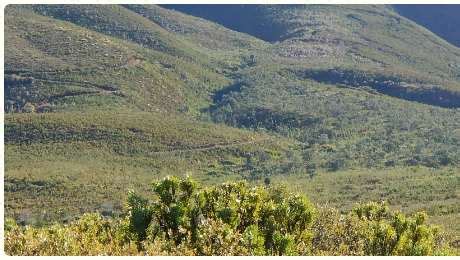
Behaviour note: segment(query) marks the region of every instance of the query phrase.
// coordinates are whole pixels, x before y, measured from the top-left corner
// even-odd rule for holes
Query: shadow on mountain
[[[300,77],[314,80],[321,83],[361,89],[369,89],[382,94],[410,101],[414,101],[425,104],[447,108],[460,108],[460,93],[455,92],[440,88],[440,87],[431,85],[410,83],[404,82],[400,78],[381,75],[372,75],[361,72],[347,70],[331,69],[329,70],[306,70],[294,72]]]

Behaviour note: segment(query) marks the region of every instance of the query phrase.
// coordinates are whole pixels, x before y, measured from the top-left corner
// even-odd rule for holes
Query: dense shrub
[[[244,182],[229,183],[207,188],[199,189],[197,183],[188,178],[169,177],[153,184],[154,196],[151,201],[140,197],[133,192],[128,193],[127,207],[128,211],[125,217],[120,219],[105,219],[97,214],[86,214],[79,220],[68,225],[54,225],[42,228],[21,227],[11,220],[6,221],[5,252],[14,255],[433,255],[448,254],[449,250],[438,228],[425,224],[427,214],[419,213],[412,216],[406,216],[399,212],[391,212],[385,204],[373,203],[358,205],[345,216],[332,209],[317,209],[303,196],[288,192],[285,188],[268,185],[264,187],[252,187]]]

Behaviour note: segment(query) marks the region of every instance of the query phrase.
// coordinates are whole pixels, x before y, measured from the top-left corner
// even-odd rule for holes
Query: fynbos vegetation
[[[444,255],[452,253],[438,227],[426,224],[427,215],[422,212],[407,216],[399,212],[391,212],[384,203],[368,203],[355,206],[352,211],[346,214],[339,214],[334,209],[314,207],[305,196],[289,192],[285,188],[278,186],[251,186],[244,182],[227,183],[212,187],[201,188],[191,178],[168,177],[161,181],[153,183],[154,195],[147,200],[130,191],[127,201],[127,212],[122,219],[106,219],[97,214],[86,214],[77,221],[67,225],[56,225],[40,228],[18,226],[13,220],[7,220],[5,226],[6,234],[5,251],[13,255],[190,255]]]

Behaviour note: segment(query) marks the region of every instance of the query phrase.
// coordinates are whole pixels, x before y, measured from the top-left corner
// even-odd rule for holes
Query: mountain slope
[[[400,16],[387,6],[337,6],[323,5],[231,6],[231,12],[239,12],[245,22],[233,23],[221,15],[226,6],[208,6],[198,9],[192,6],[179,6],[181,11],[200,15],[244,32],[253,33],[257,38],[233,31],[208,21],[155,6],[129,5],[120,6],[35,5],[31,6],[10,6],[6,13],[6,47],[13,50],[6,55],[7,110],[65,111],[110,110],[117,106],[136,111],[152,111],[206,118],[238,127],[267,130],[302,142],[304,157],[310,167],[335,170],[351,167],[381,167],[395,165],[414,165],[438,166],[458,163],[459,115],[455,108],[460,106],[459,78],[460,51],[418,25]],[[267,35],[269,28],[280,28]],[[418,49],[413,48],[414,41],[418,43]],[[429,143],[424,140],[435,135]]]
[[[183,40],[149,20],[123,7],[115,6],[12,6],[6,9],[6,47],[13,51],[7,53],[5,59],[7,79],[10,87],[6,91],[8,109],[20,110],[27,103],[32,103],[40,108],[45,105],[56,110],[66,110],[60,104],[66,105],[76,103],[79,109],[89,105],[103,105],[108,102],[108,107],[121,104],[143,110],[178,111],[190,111],[195,114],[199,107],[209,101],[210,91],[231,82],[216,71],[220,71],[239,63],[239,56],[231,55],[232,59],[223,61],[214,59],[207,49]],[[237,35],[234,40],[239,44],[258,46],[258,41],[250,37]],[[229,45],[226,39],[221,41]]]
[[[215,103],[209,110],[214,120],[235,126],[274,131],[301,141],[305,144],[304,154],[311,165],[334,170],[358,166],[378,167],[419,164],[430,166],[458,163],[459,127],[459,115],[456,110],[442,109],[437,107],[455,108],[460,105],[458,67],[452,66],[459,63],[459,49],[450,45],[427,30],[404,18],[385,6],[233,6],[231,10],[245,14],[260,24],[244,27],[245,23],[229,24],[225,15],[219,16],[226,6],[208,6],[202,9],[192,6],[168,6],[192,14],[200,15],[238,30],[251,33],[254,28],[265,27],[264,20],[269,20],[283,28],[271,46],[254,54],[255,62],[245,69],[237,72],[237,83],[215,94]],[[266,40],[275,35],[255,35]],[[414,42],[419,43],[417,49],[412,48]]]
[[[349,82],[350,76],[358,79],[347,86],[355,87],[366,84],[378,92],[401,98],[444,107],[460,107],[458,86],[460,51],[394,13],[385,7],[285,6],[236,7],[261,20],[271,20],[284,28],[275,44],[269,44],[246,35],[233,32],[208,22],[153,6],[39,6],[7,8],[7,48],[14,50],[6,56],[7,79],[12,89],[7,89],[7,109],[19,110],[27,103],[32,103],[41,107],[53,101],[70,97],[73,102],[81,96],[100,95],[95,99],[135,106],[143,110],[156,109],[165,111],[190,111],[195,112],[210,102],[210,93],[231,84],[241,66],[252,62],[250,57],[255,57],[261,66],[276,64],[288,66],[293,70],[317,81],[335,77],[333,84]],[[59,83],[67,84],[69,89],[55,87]],[[416,51],[412,46],[414,41],[421,43]],[[331,75],[330,68],[336,68],[340,73]],[[21,20],[21,13],[25,14],[31,19]],[[363,77],[354,77],[355,74],[370,74]],[[128,86],[135,81],[139,87]],[[26,62],[29,57],[33,57],[32,62]],[[33,27],[35,34],[28,33]],[[317,78],[311,74],[324,75]],[[110,73],[112,78],[103,78]],[[165,94],[166,89],[174,94]],[[376,78],[382,78],[369,85]]]
[[[254,36],[274,42],[273,51],[279,56],[287,58],[287,62],[299,63],[304,66],[329,67],[333,66],[375,71],[385,74],[394,74],[440,84],[455,91],[459,91],[457,80],[460,74],[458,65],[460,58],[459,50],[440,39],[430,32],[399,15],[386,6],[362,6],[344,5],[340,6],[318,5],[263,5],[259,6],[247,5],[232,6],[233,12],[246,14],[245,19],[249,16],[252,22],[230,23],[224,13],[228,6],[207,6],[203,8],[191,5],[169,5],[165,7],[176,9],[194,15],[198,15],[228,26],[235,30],[250,33],[258,31]],[[262,35],[264,28],[283,28],[279,30]],[[264,20],[270,20],[272,24],[266,24]],[[412,48],[415,42],[418,48]]]

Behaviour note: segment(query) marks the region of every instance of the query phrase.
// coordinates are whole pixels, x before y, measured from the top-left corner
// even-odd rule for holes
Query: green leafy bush
[[[127,207],[128,211],[125,217],[120,219],[105,219],[97,214],[86,214],[79,220],[68,225],[55,225],[39,228],[18,226],[13,220],[7,219],[5,226],[6,235],[5,246],[6,252],[13,255],[441,255],[451,253],[438,228],[425,224],[427,216],[424,212],[410,216],[406,216],[398,212],[391,212],[386,205],[373,202],[357,206],[345,216],[332,209],[317,209],[303,196],[288,192],[285,188],[269,186],[252,187],[244,182],[228,183],[202,189],[190,178],[168,177],[161,181],[153,183],[154,196],[149,200],[140,197],[133,192],[128,193]]]

